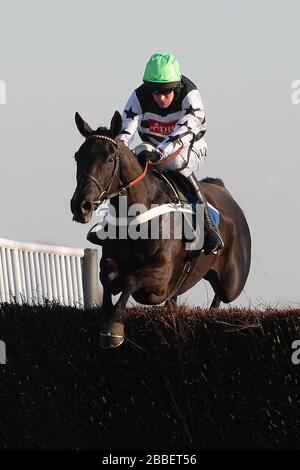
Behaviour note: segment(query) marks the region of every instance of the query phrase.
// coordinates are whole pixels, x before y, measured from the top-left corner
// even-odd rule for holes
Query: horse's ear
[[[80,113],[76,112],[75,117],[75,121],[78,129],[81,134],[85,137],[87,137],[93,133],[93,131],[89,125],[85,122],[79,114]]]
[[[119,112],[117,111],[115,111],[114,115],[111,121],[110,128],[110,132],[113,137],[115,137],[119,135],[122,129],[122,118]]]

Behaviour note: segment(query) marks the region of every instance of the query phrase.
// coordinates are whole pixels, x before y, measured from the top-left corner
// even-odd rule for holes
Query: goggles
[[[175,91],[175,88],[171,88],[167,89],[157,89],[152,91],[153,94],[158,95],[162,94],[163,95],[168,95]]]

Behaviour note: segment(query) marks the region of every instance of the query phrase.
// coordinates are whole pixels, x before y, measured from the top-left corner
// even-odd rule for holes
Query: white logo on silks
[[[6,362],[6,346],[4,341],[0,340],[0,364],[2,365],[6,364],[7,360]]]
[[[0,80],[0,104],[6,104],[6,86],[4,81]]]

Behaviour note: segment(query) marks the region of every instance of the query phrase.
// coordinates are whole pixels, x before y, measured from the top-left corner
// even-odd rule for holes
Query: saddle
[[[187,179],[179,173],[175,171],[168,171],[167,173],[156,169],[152,169],[151,172],[168,186],[173,196],[173,202],[170,204],[165,204],[164,206],[172,206],[172,210],[180,210],[177,206],[188,206],[190,213],[194,214],[188,225],[189,224],[196,241],[189,245],[191,249],[194,244],[198,246],[197,238],[199,233],[199,229],[196,224],[196,209],[197,199]],[[98,245],[102,245],[102,235],[106,236],[107,223],[108,219],[106,217],[108,212],[108,208],[104,208],[104,223],[102,222],[98,223],[91,228],[86,237],[89,242]],[[218,227],[220,218],[219,211],[210,204],[207,203],[209,211],[210,210],[212,219],[216,227]],[[171,209],[167,208],[168,213]],[[163,209],[163,205],[159,207]]]
[[[150,170],[159,178],[167,184],[173,193],[176,202],[186,203],[191,204],[194,208],[197,203],[197,199],[191,186],[187,178],[176,171],[168,170],[167,172],[155,169]],[[216,228],[218,228],[220,223],[220,214],[218,210],[211,204],[207,200],[207,205],[213,222]]]

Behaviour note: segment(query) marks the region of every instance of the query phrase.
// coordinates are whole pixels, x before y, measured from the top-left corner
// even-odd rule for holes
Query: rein
[[[109,179],[105,189],[102,189],[101,185],[94,176],[85,173],[79,177],[79,181],[85,178],[87,178],[96,185],[100,193],[98,201],[93,201],[94,204],[101,204],[103,200],[112,198],[118,195],[122,195],[126,194],[127,190],[138,184],[138,183],[144,179],[148,171],[149,167],[158,168],[163,167],[175,159],[181,150],[180,148],[168,157],[163,159],[162,161],[152,162],[147,161],[144,169],[142,173],[124,186],[119,176],[119,180],[122,186],[114,193],[108,193],[113,183],[116,176],[118,176],[121,164],[120,146],[118,142],[108,136],[100,135],[93,135],[86,138],[94,138],[110,142],[116,147],[116,151],[114,160],[115,164],[111,177]],[[184,263],[183,269],[181,270],[173,288],[167,297],[166,301],[177,295],[177,293],[189,275],[193,266],[197,258],[193,252],[189,251]]]
[[[144,169],[142,173],[138,176],[132,180],[127,183],[125,186],[120,179],[121,187],[117,191],[113,193],[108,193],[113,183],[115,178],[119,172],[121,164],[120,146],[119,143],[110,137],[103,135],[98,135],[96,134],[91,136],[87,137],[87,139],[94,138],[101,140],[107,141],[113,144],[116,148],[116,152],[114,160],[115,164],[114,169],[110,178],[105,188],[103,189],[97,179],[87,173],[80,176],[79,181],[85,178],[87,178],[93,182],[97,187],[99,191],[99,198],[97,201],[93,201],[94,204],[101,204],[102,201],[106,199],[110,199],[118,195],[125,195],[128,189],[129,189],[136,185],[146,177],[149,167],[157,168],[161,168],[165,166],[175,159],[179,153],[181,149],[180,148],[168,157],[158,162],[151,162],[147,161]]]

